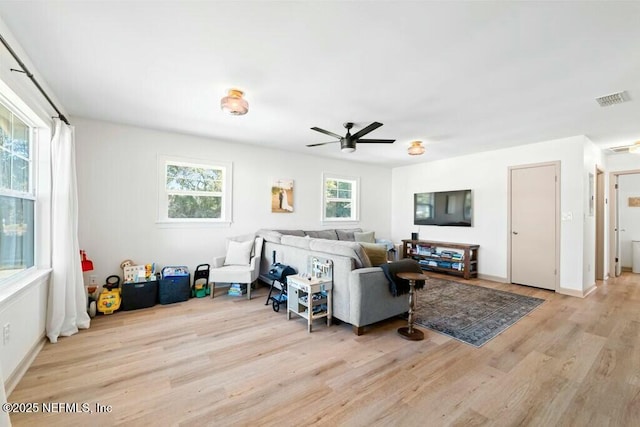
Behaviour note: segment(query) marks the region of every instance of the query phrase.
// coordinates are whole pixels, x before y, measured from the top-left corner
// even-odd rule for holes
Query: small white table
[[[308,332],[312,332],[312,323],[314,319],[327,318],[327,326],[331,326],[332,316],[332,280],[324,278],[319,278],[303,277],[299,275],[291,275],[287,277],[287,320],[290,320],[292,312],[306,319],[308,324]],[[326,305],[326,310],[322,310],[322,305]]]

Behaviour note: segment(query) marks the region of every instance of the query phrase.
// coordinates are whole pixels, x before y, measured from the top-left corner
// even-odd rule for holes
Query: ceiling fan
[[[345,122],[344,127],[348,130],[344,137],[332,132],[316,127],[312,127],[311,129],[338,139],[337,141],[323,142],[325,143],[308,144],[307,147],[311,147],[340,142],[341,150],[348,153],[356,151],[356,143],[392,143],[396,140],[384,139],[360,139],[365,135],[382,126],[383,124],[378,122],[374,122],[362,129],[352,135],[351,136],[350,131],[353,127],[354,123],[350,122]]]

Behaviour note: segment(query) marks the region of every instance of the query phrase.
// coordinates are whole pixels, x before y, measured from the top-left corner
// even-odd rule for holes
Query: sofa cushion
[[[329,230],[307,231],[305,231],[305,234],[310,237],[315,238],[331,240],[338,240],[338,236],[335,230],[333,229],[329,229]]]
[[[374,231],[370,231],[368,232],[354,232],[354,238],[356,242],[375,243],[376,243],[375,238],[375,233]]]
[[[305,237],[305,232],[302,230],[273,230],[283,235],[290,235],[294,236]]]
[[[360,228],[356,228],[352,229],[346,229],[342,230],[338,229],[335,230],[338,237],[338,240],[345,241],[355,241],[354,234],[354,232],[360,232],[363,230]]]
[[[295,247],[308,250],[310,249],[310,241],[313,240],[308,237],[302,237],[290,235],[283,235],[281,239],[281,244]]]
[[[362,246],[370,261],[372,266],[376,267],[387,263],[387,252],[386,245],[382,244],[369,243],[363,242],[358,243]]]
[[[258,235],[256,236],[263,237],[265,241],[275,243],[281,243],[281,238],[283,235],[281,232],[273,230],[261,229],[255,234]]]
[[[325,239],[310,239],[309,249],[316,251],[346,256],[354,259],[355,267],[358,268],[371,267],[371,263],[367,255],[361,245],[355,242],[341,241],[332,241]]]

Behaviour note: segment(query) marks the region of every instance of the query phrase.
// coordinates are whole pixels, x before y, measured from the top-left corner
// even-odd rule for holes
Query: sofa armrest
[[[354,326],[359,327],[367,325],[399,315],[407,312],[409,308],[408,299],[408,295],[403,295],[399,297],[394,297],[389,290],[389,283],[380,267],[372,267],[353,270],[350,275],[349,286],[349,311],[350,323]]]

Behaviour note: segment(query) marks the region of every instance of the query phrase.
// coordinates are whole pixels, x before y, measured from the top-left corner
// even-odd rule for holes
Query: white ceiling
[[[391,166],[426,161],[475,152],[583,134],[602,147],[629,144],[640,139],[640,2],[423,2],[389,1],[171,1],[103,1],[0,1],[0,14],[36,67],[60,101],[67,114],[209,137],[214,139]],[[396,139],[395,145],[360,145],[354,154],[341,153],[337,143],[309,149],[304,145],[332,139],[309,129],[314,125],[343,135],[342,122],[354,121],[357,129],[377,120],[385,125],[366,137]],[[251,109],[246,116],[227,116],[220,111],[219,100],[233,86],[244,90]],[[624,90],[632,102],[603,108],[594,98]],[[427,153],[413,158],[406,153],[410,140],[425,140]]]

